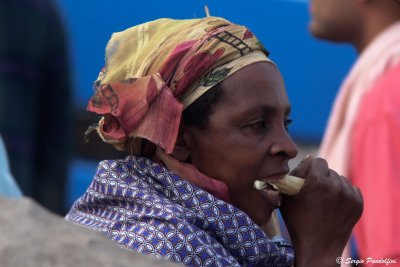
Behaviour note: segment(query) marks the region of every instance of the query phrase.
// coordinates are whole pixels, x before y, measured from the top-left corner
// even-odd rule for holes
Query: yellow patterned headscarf
[[[130,151],[132,144],[144,138],[164,149],[168,153],[172,153],[177,137],[182,111],[208,90],[239,69],[254,62],[265,61],[271,61],[267,58],[268,53],[253,33],[243,26],[233,24],[223,18],[208,17],[203,19],[179,20],[161,19],[142,24],[112,35],[106,49],[106,65],[100,73],[95,85],[95,91],[88,105],[88,110],[103,115],[97,128],[98,133],[105,142],[110,143],[122,150]]]

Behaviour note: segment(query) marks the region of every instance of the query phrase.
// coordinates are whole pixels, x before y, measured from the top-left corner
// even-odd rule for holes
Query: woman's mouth
[[[256,180],[254,183],[254,188],[258,190],[259,190],[269,189],[279,191],[279,188],[275,185],[274,184],[267,181]]]
[[[256,180],[254,184],[255,189],[259,190],[260,192],[268,201],[273,207],[274,209],[280,207],[282,199],[279,189],[277,186],[269,182],[265,182],[257,180]]]
[[[256,190],[260,190],[261,191],[269,188],[277,191],[287,195],[294,195],[300,192],[304,184],[305,180],[301,178],[294,176],[289,175],[285,175],[283,178],[279,179],[260,180],[256,180],[253,185]]]

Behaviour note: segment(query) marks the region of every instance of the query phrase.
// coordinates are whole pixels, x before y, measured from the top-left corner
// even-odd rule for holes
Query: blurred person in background
[[[341,86],[332,111],[321,147],[320,156],[325,158],[331,167],[347,177],[362,190],[365,203],[363,216],[355,228],[354,233],[360,259],[372,258],[377,260],[388,258],[400,260],[400,196],[398,192],[400,185],[400,0],[311,0],[310,9],[312,18],[309,26],[312,34],[318,38],[330,41],[350,43],[358,51],[358,58]]]
[[[1,0],[0,5],[0,128],[8,153],[11,170],[24,195],[32,197],[49,209],[60,214],[65,214],[65,191],[67,175],[68,160],[70,155],[71,117],[71,89],[70,72],[67,51],[66,33],[61,21],[56,5],[50,0]]]

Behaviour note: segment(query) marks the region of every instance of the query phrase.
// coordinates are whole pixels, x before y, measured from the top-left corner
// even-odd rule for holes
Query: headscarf
[[[169,154],[173,151],[177,137],[182,111],[215,85],[222,81],[244,66],[261,61],[271,61],[267,58],[268,53],[250,30],[243,26],[233,24],[225,19],[214,17],[200,19],[180,20],[160,19],[139,25],[118,33],[114,33],[106,48],[106,64],[95,83],[95,91],[88,105],[88,110],[103,115],[96,128],[103,141],[110,143],[119,149],[131,152],[140,145],[143,138],[162,148]]]

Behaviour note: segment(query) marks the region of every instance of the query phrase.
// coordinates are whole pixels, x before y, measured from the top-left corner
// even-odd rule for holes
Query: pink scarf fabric
[[[230,193],[228,187],[224,182],[205,175],[198,170],[195,166],[191,164],[187,164],[179,161],[169,155],[161,149],[157,147],[156,154],[157,158],[163,163],[164,163],[167,168],[175,173],[179,176],[189,181],[215,196],[231,204]]]
[[[341,87],[335,102],[321,146],[320,151],[320,156],[326,159],[330,167],[334,169],[342,175],[346,176],[349,174],[350,138],[355,119],[358,111],[359,104],[363,96],[374,84],[377,79],[388,69],[400,62],[400,22],[397,22],[388,28],[372,41],[359,57]]]

